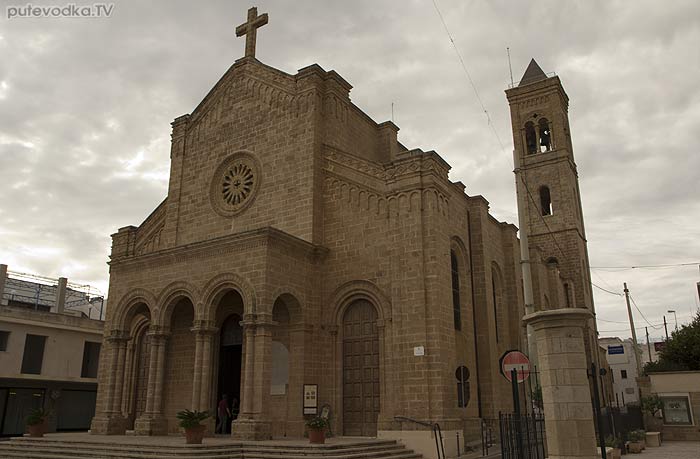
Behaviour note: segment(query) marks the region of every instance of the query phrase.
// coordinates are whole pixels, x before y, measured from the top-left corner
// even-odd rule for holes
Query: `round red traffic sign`
[[[511,373],[514,368],[517,373],[517,382],[520,383],[524,381],[529,377],[530,371],[530,362],[528,357],[524,353],[514,350],[505,353],[501,359],[501,372],[508,381],[512,381]]]

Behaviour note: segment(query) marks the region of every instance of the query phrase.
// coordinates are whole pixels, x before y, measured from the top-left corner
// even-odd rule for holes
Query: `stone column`
[[[105,386],[101,395],[101,403],[97,406],[98,410],[91,424],[91,433],[110,435],[123,435],[126,430],[126,424],[121,412],[121,399],[123,391],[124,362],[128,333],[113,329],[105,339],[106,347],[103,358],[109,359],[105,369],[107,376],[101,381]]]
[[[240,403],[240,408],[239,419],[251,419],[253,412],[253,384],[255,351],[255,321],[249,318],[245,318],[241,323],[244,328],[244,338],[245,342],[244,349],[245,353],[244,358],[243,373],[243,385]]]
[[[578,308],[564,308],[536,312],[525,316],[523,320],[525,324],[532,325],[537,348],[545,421],[547,445],[550,459],[596,459],[597,450],[584,341],[584,332],[587,321],[593,316],[588,309]]]
[[[203,411],[210,409],[212,368],[212,339],[217,329],[205,321],[197,321],[196,325],[191,329],[195,334],[196,345],[195,352],[195,360],[193,380],[192,409]]]
[[[114,414],[122,415],[122,400],[125,381],[125,363],[127,342],[126,338],[123,337],[115,342],[117,352],[116,363],[116,368],[114,377],[114,395],[111,410]]]
[[[167,422],[162,412],[162,396],[164,381],[165,354],[167,342],[168,334],[161,330],[155,329],[148,332],[150,340],[150,348],[146,405],[145,412],[136,420],[134,428],[136,434],[149,436],[156,435],[167,435]]]
[[[195,356],[193,377],[193,381],[191,401],[191,409],[194,411],[200,411],[200,401],[202,381],[202,372],[201,368],[202,364],[202,354],[203,348],[202,341],[202,337],[194,327],[191,331],[195,332]]]
[[[239,417],[232,425],[232,437],[239,440],[267,440],[271,438],[271,422],[266,413],[266,402],[270,392],[270,369],[272,333],[271,328],[274,324],[270,319],[269,314],[260,314],[253,317],[246,315],[243,322],[245,329],[245,348],[244,389],[242,409]]]
[[[122,398],[122,404],[121,411],[126,418],[130,415],[130,407],[132,406],[134,394],[133,395],[134,379],[134,348],[135,342],[133,338],[127,344],[126,351],[124,377],[124,394]]]
[[[215,363],[213,360],[213,347],[214,335],[216,334],[217,330],[213,327],[201,332],[202,347],[201,366],[201,379],[202,377],[201,390],[199,396],[200,410],[208,410],[211,406],[213,381],[212,380],[213,371]]]

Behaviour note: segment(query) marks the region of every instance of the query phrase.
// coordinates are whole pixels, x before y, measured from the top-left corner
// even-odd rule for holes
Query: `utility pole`
[[[669,339],[667,327],[667,323],[665,315],[663,317],[664,323],[664,327],[665,331],[666,341],[670,340]]]
[[[667,310],[667,313],[673,313],[675,322],[675,330],[678,331],[678,325],[676,311],[674,310]]]
[[[651,349],[650,342],[649,338],[648,327],[645,327],[646,339],[648,351],[649,362],[652,362]]]
[[[525,308],[525,315],[535,313],[534,295],[533,291],[529,247],[527,229],[528,231],[528,220],[529,216],[527,212],[528,207],[524,197],[517,197],[525,202],[518,202],[518,216],[520,243],[520,251],[523,288]],[[528,356],[532,364],[537,365],[538,363],[537,348],[535,344],[534,332],[531,325],[527,325],[526,331],[528,351]],[[515,168],[514,173],[516,177],[516,186],[521,174],[519,157],[517,151],[513,149],[514,162]]]
[[[624,290],[626,301],[629,319],[633,341],[633,345],[638,376],[641,376],[641,368],[642,368],[639,354],[638,349],[638,344],[636,334],[630,302],[629,297],[629,291],[625,282],[624,285]]]

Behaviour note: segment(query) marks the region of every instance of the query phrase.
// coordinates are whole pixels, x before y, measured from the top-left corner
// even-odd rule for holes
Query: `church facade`
[[[507,350],[526,350],[520,252],[516,226],[495,220],[484,197],[466,195],[463,184],[448,179],[449,165],[435,152],[407,148],[397,140],[398,127],[391,122],[376,123],[349,100],[351,85],[336,73],[312,64],[291,75],[255,60],[254,29],[268,20],[252,9],[239,35],[249,33],[245,56],[234,63],[191,114],[178,117],[172,123],[171,163],[168,196],[141,225],[122,228],[112,236],[109,296],[96,411],[91,433],[157,435],[179,431],[175,412],[185,409],[214,411],[223,394],[241,403],[231,430],[234,438],[259,440],[274,437],[303,437],[305,419],[325,406],[335,435],[364,436],[430,435],[412,420],[439,422],[444,432],[478,436],[479,422],[511,408],[510,385],[500,373],[499,359]],[[564,279],[544,262],[532,264],[537,294],[551,302],[563,300]]]

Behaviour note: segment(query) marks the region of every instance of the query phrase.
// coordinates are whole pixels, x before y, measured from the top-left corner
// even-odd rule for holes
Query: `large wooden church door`
[[[377,436],[377,422],[380,406],[379,377],[379,345],[376,310],[372,304],[364,300],[359,300],[350,305],[343,318],[343,434],[351,436]]]

